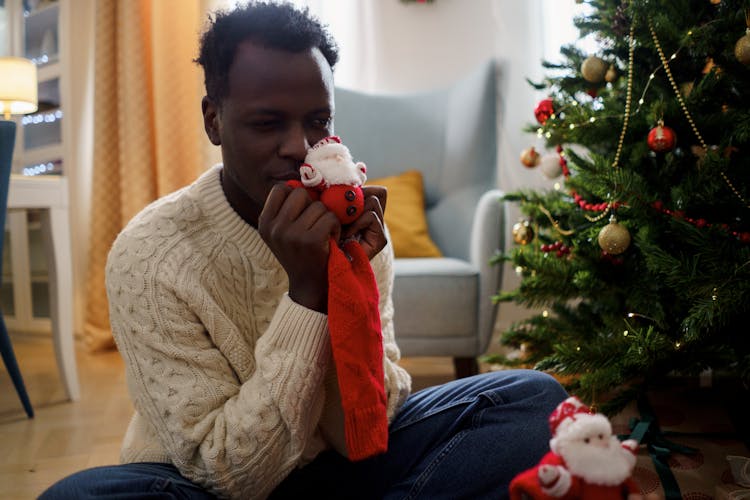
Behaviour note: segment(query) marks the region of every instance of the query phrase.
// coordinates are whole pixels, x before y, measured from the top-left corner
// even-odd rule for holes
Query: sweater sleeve
[[[173,463],[183,475],[222,497],[241,498],[265,498],[297,464],[322,412],[322,381],[330,356],[326,316],[296,304],[285,295],[276,309],[267,328],[255,344],[255,352],[232,356],[249,347],[240,341],[243,332],[228,332],[234,323],[218,314],[214,318],[200,317],[194,304],[189,304],[179,291],[200,284],[188,281],[176,287],[173,276],[190,275],[177,269],[158,271],[153,268],[159,260],[138,258],[142,251],[122,235],[110,254],[106,274],[113,334],[125,362],[129,389],[137,412],[144,418]]]

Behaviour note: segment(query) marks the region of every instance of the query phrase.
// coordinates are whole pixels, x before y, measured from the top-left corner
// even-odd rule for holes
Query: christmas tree
[[[525,167],[538,168],[550,179],[560,175],[556,189],[510,192],[505,199],[518,203],[524,219],[513,227],[514,246],[496,262],[511,261],[521,279],[518,289],[499,292],[495,300],[515,302],[541,311],[503,331],[501,343],[519,348],[520,358],[493,356],[489,360],[532,366],[559,374],[575,394],[612,411],[652,384],[678,374],[692,377],[708,371],[737,380],[750,381],[750,328],[747,321],[750,308],[750,0],[589,0],[589,12],[574,19],[582,37],[593,36],[597,42],[597,53],[585,53],[574,45],[562,47],[563,64],[543,63],[547,78],[533,85],[547,95],[533,111],[537,121],[527,128],[537,133],[547,152],[524,150],[521,159]]]

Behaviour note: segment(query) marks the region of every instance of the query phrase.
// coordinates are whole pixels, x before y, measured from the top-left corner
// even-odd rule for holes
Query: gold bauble
[[[615,82],[618,76],[617,70],[616,69],[614,65],[610,65],[605,74],[605,80],[610,83],[611,83]]]
[[[739,39],[736,43],[735,48],[735,55],[738,60],[743,64],[748,65],[750,64],[750,28],[748,28],[747,34]]]
[[[581,72],[584,79],[592,83],[599,83],[603,81],[609,66],[604,60],[596,56],[588,56],[583,62],[581,68]]]
[[[612,216],[609,223],[601,230],[598,236],[598,242],[601,248],[609,254],[616,255],[623,253],[629,246],[631,239],[630,235],[627,229],[618,223],[616,217]]]
[[[521,152],[520,159],[522,164],[528,168],[532,168],[537,166],[540,161],[540,154],[536,151],[534,147],[530,147]]]
[[[524,221],[520,221],[514,224],[512,231],[514,242],[518,244],[525,245],[529,243],[533,240],[534,236],[534,232],[531,226],[530,221],[526,220]]]

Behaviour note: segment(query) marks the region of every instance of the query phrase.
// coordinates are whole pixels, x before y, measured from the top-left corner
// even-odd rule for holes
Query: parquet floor
[[[81,385],[81,400],[74,403],[66,401],[60,380],[50,338],[13,335],[14,348],[35,413],[35,419],[27,418],[6,370],[0,366],[0,500],[23,500],[36,498],[45,488],[60,478],[84,468],[117,463],[120,443],[132,413],[132,407],[127,393],[122,360],[117,352],[92,354],[79,347],[77,351],[78,368]],[[454,374],[450,358],[412,358],[403,360],[403,366],[414,376],[414,390],[451,380]]]

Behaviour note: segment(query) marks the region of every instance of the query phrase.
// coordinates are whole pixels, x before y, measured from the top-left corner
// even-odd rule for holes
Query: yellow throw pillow
[[[385,214],[385,222],[388,227],[394,249],[395,257],[400,258],[433,257],[441,257],[442,253],[431,239],[428,230],[425,214],[423,180],[421,172],[414,170],[410,170],[397,175],[368,180],[366,184],[371,185],[379,185],[387,187],[387,198]]]

